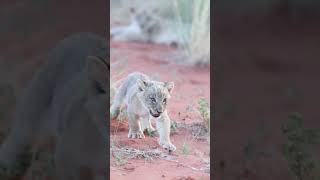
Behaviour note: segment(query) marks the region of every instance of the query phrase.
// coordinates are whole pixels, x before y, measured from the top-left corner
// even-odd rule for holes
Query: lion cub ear
[[[137,82],[138,87],[140,91],[142,91],[146,90],[147,86],[148,86],[148,82],[146,80],[138,79]]]
[[[167,88],[168,92],[171,93],[174,87],[174,82],[165,82],[164,85],[165,88]]]
[[[97,90],[101,92],[106,92],[107,90],[107,85],[109,73],[110,65],[102,58],[94,56],[88,56],[87,59],[87,66],[89,83]]]

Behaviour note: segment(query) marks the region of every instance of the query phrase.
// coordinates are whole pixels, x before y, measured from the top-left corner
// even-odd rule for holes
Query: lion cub
[[[126,78],[116,94],[110,109],[110,115],[112,120],[117,117],[120,110],[120,106],[124,103],[126,104],[129,124],[129,129],[128,138],[144,138],[143,132],[146,128],[148,130],[155,131],[151,124],[151,119],[155,117],[158,132],[160,137],[158,142],[160,146],[170,151],[175,151],[176,147],[171,143],[170,138],[170,119],[166,109],[167,103],[174,86],[174,82],[160,82],[151,80],[147,75],[137,72],[132,73]]]
[[[169,46],[174,47],[182,47],[184,42],[182,38],[180,38],[178,34],[168,28],[169,26],[161,16],[158,9],[138,9],[130,8],[131,17],[131,21],[129,25],[125,26],[112,28],[110,31],[110,36],[112,40],[119,41],[138,42],[147,43],[160,44]]]

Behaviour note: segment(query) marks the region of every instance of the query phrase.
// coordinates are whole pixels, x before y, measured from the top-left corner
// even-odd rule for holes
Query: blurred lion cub
[[[106,124],[107,114],[107,85],[109,73],[109,65],[104,58],[107,58],[107,48],[105,39],[90,33],[79,33],[65,39],[55,48],[50,52],[47,58],[48,62],[33,78],[18,102],[16,110],[16,116],[11,127],[9,134],[1,146],[0,153],[0,160],[1,168],[14,169],[13,165],[22,161],[21,157],[25,154],[28,149],[34,146],[34,142],[38,142],[40,138],[49,137],[53,137],[55,141],[54,159],[56,171],[56,175],[55,179],[64,180],[79,180],[81,169],[85,168],[91,171],[95,180],[102,180],[107,179],[106,173],[108,160],[106,154],[108,131]]]
[[[140,8],[138,11],[134,8],[130,8],[131,20],[130,24],[126,26],[112,28],[110,32],[110,36],[112,40],[119,41],[124,41],[139,42],[148,43],[161,44],[173,47],[181,47],[184,41],[175,33],[169,30],[168,26],[165,22],[164,18],[161,18],[157,8]]]

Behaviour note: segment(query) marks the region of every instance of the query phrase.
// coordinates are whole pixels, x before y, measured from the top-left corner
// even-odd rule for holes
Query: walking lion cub
[[[129,129],[128,138],[144,138],[143,130],[148,130],[155,131],[151,124],[151,119],[155,117],[156,121],[157,128],[159,135],[159,144],[164,148],[170,151],[175,151],[176,147],[171,143],[170,136],[170,127],[171,123],[167,111],[166,107],[172,91],[174,87],[174,82],[160,82],[151,80],[147,75],[137,72],[135,72],[128,75],[128,76],[120,87],[116,94],[110,109],[110,113],[111,119],[116,118],[119,114],[121,105],[125,103],[127,107],[127,112],[129,124]]]

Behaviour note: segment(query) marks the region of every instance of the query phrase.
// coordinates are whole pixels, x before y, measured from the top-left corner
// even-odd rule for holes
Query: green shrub
[[[199,107],[198,105],[198,111],[199,111],[202,118],[204,124],[208,131],[209,133],[210,131],[210,108],[208,102],[204,99],[199,99],[198,103]]]
[[[319,129],[307,129],[303,128],[302,119],[301,114],[295,113],[289,116],[289,121],[283,125],[281,129],[283,133],[287,139],[287,143],[283,144],[282,149],[282,153],[285,158],[288,162],[289,169],[291,170],[295,177],[299,180],[309,179],[313,179],[313,172],[317,163],[312,158],[312,154],[310,153],[311,145],[319,143],[320,132]]]

